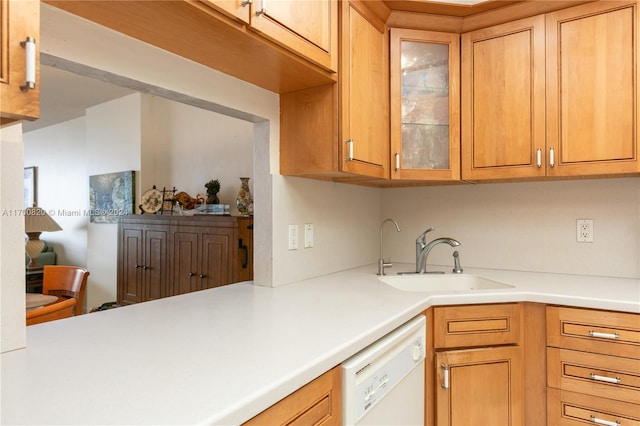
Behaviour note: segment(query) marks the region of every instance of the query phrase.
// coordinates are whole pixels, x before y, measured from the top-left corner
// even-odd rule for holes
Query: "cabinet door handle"
[[[618,377],[606,377],[608,376],[597,375],[591,372],[590,376],[592,380],[609,383],[617,384],[621,383],[621,379]]]
[[[541,155],[542,157],[542,152],[541,148],[538,148],[536,152],[536,158],[537,163],[536,163],[538,168],[541,168],[542,164],[542,160]]]
[[[134,268],[137,269],[141,268],[141,265],[136,264],[135,263]]]
[[[244,7],[248,6],[248,5],[252,4],[253,0],[245,0],[241,1],[241,6]]]
[[[145,270],[151,269],[151,268],[145,265],[142,267],[144,271]]]
[[[619,338],[619,334],[617,333],[606,333],[598,332],[591,330],[589,330],[589,336],[598,338],[611,339],[615,340]]]
[[[549,160],[549,164],[551,168],[553,168],[555,164],[555,151],[553,147],[552,146],[549,150],[549,156],[550,154]]]
[[[189,275],[191,277],[195,276],[196,274],[192,272],[190,272]]]
[[[242,268],[245,269],[249,268],[248,267],[249,259],[249,255],[248,248],[246,245],[242,245],[240,248],[244,253],[242,264]]]
[[[348,139],[345,143],[347,144],[348,154],[346,160],[347,161],[351,161],[354,159],[353,140],[354,139]]]
[[[201,279],[205,279],[206,277],[206,275],[204,274],[200,274],[199,277]]]
[[[442,386],[441,384],[442,389],[447,390],[449,389],[449,368],[445,364],[441,364],[441,368],[443,369],[443,381]]]
[[[36,84],[36,42],[34,37],[28,36],[25,41],[21,42],[20,41],[20,45],[25,48],[25,84],[20,86],[21,92],[26,92],[31,89],[34,89]]]
[[[591,418],[591,422],[595,423],[596,424],[608,426],[620,426],[622,422],[618,421],[610,421],[602,419],[600,419],[592,415]]]
[[[255,15],[258,16],[266,14],[266,0],[262,0],[260,9],[259,9],[255,11]]]
[[[400,168],[400,157],[399,153],[395,153],[395,169],[397,172]]]

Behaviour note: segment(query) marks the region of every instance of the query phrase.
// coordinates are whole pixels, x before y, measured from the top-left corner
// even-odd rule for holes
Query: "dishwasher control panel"
[[[425,363],[426,323],[424,316],[419,316],[400,327],[366,348],[343,363],[343,411],[345,424],[356,424],[361,419],[401,383],[410,372]],[[411,393],[419,393],[423,400],[424,388],[423,383],[420,389],[413,389]]]

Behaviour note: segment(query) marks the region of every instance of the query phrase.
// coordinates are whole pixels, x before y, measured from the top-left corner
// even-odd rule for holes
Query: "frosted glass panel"
[[[401,46],[402,95],[401,103],[402,135],[402,169],[449,169],[449,163],[449,57],[449,45],[443,44],[402,41]]]

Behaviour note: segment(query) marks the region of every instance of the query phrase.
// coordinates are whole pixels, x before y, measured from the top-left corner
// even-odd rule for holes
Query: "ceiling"
[[[40,70],[40,118],[34,121],[23,121],[23,131],[28,132],[83,116],[87,108],[136,92],[132,90],[69,72],[53,67],[41,65]]]
[[[484,1],[470,0],[443,0],[439,1],[435,0],[382,0],[388,8],[395,11],[406,11],[448,16],[463,17],[486,11],[519,3],[521,3],[521,0],[488,0]]]

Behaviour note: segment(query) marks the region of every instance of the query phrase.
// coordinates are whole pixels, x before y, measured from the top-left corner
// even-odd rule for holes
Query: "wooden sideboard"
[[[253,219],[249,217],[215,216],[211,215],[187,216],[138,215],[130,215],[121,218],[118,225],[118,241],[117,302],[122,305],[142,302],[170,296],[226,285],[231,283],[253,279]]]

